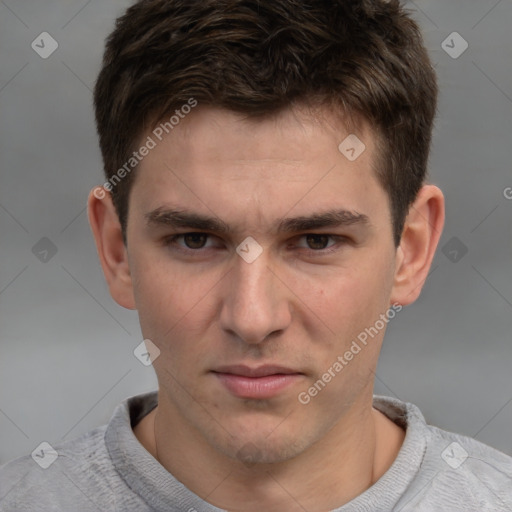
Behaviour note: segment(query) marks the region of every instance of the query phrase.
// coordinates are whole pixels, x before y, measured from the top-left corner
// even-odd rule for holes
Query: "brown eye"
[[[189,256],[195,253],[201,253],[212,248],[212,245],[207,245],[212,236],[207,233],[197,233],[183,233],[180,235],[173,235],[164,239],[163,243],[166,247],[183,252],[188,252]]]
[[[208,238],[208,234],[196,233],[191,233],[182,235],[186,246],[190,249],[200,249],[204,247]]]
[[[335,253],[339,251],[348,243],[348,239],[344,236],[319,233],[307,233],[299,237],[300,240],[296,247],[298,247],[302,254],[306,254],[310,257],[318,257],[327,256]]]
[[[314,250],[322,250],[326,248],[328,244],[331,237],[327,235],[322,235],[310,234],[306,235],[307,243],[310,248]]]

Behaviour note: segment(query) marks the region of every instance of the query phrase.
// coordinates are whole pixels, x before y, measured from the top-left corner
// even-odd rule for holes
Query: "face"
[[[342,122],[327,112],[288,111],[273,120],[249,121],[231,112],[199,106],[148,154],[140,164],[130,197],[127,249],[134,298],[144,337],[151,340],[161,351],[154,364],[160,387],[160,408],[222,454],[248,461],[275,462],[292,458],[314,444],[373,393],[373,376],[385,328],[354,349],[359,334],[373,326],[390,307],[397,254],[393,241],[389,200],[371,168],[375,155],[375,138],[367,126],[356,132],[367,148],[354,162],[345,157],[337,147],[349,134]]]

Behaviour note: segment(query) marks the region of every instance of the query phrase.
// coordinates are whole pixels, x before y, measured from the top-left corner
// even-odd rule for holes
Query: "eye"
[[[206,233],[193,232],[191,233],[186,233],[170,236],[163,241],[166,246],[173,246],[179,250],[188,251],[198,252],[205,249],[210,248],[205,246],[206,242],[212,236]],[[180,239],[184,242],[184,246],[179,243]]]
[[[310,254],[319,256],[337,251],[341,245],[347,241],[346,237],[326,234],[315,234],[311,233],[300,236],[300,238],[305,240],[306,246],[298,244],[298,247],[302,249],[306,249],[306,252]],[[329,241],[333,242],[329,246]]]
[[[199,255],[207,251],[216,247],[213,242],[207,246],[208,241],[216,237],[207,233],[195,232],[189,233],[185,233],[173,235],[164,239],[164,245],[174,250],[190,255]],[[318,234],[310,233],[299,236],[298,239],[304,242],[294,245],[294,247],[306,252],[309,256],[322,256],[339,250],[340,246],[347,242],[347,238],[343,236],[324,234]]]
[[[188,249],[202,249],[207,241],[208,235],[203,233],[189,233],[183,235],[183,240]]]
[[[331,236],[322,234],[306,234],[308,235],[303,235],[309,248],[315,250],[323,250],[327,248],[327,245]]]

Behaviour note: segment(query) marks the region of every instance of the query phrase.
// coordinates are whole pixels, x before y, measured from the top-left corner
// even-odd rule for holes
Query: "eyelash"
[[[204,235],[210,238],[214,235],[201,232],[188,232],[170,236],[164,239],[164,245],[187,255],[200,256],[210,248],[191,249],[182,247],[176,244],[177,240],[188,235]],[[310,249],[304,249],[308,255],[315,257],[325,256],[337,251],[340,249],[339,245],[347,243],[348,241],[347,237],[337,235],[333,235],[321,233],[307,233],[299,236],[301,238],[311,236],[325,236],[337,242],[336,244],[325,249],[316,250]]]

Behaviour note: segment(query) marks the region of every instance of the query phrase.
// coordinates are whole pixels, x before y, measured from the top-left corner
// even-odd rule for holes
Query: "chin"
[[[274,464],[288,461],[298,456],[309,447],[310,443],[302,437],[283,437],[271,439],[259,436],[252,436],[256,438],[250,439],[248,436],[245,443],[239,441],[236,445],[230,442],[228,446],[216,445],[216,449],[220,451],[229,457],[237,460],[249,467],[259,464]]]

